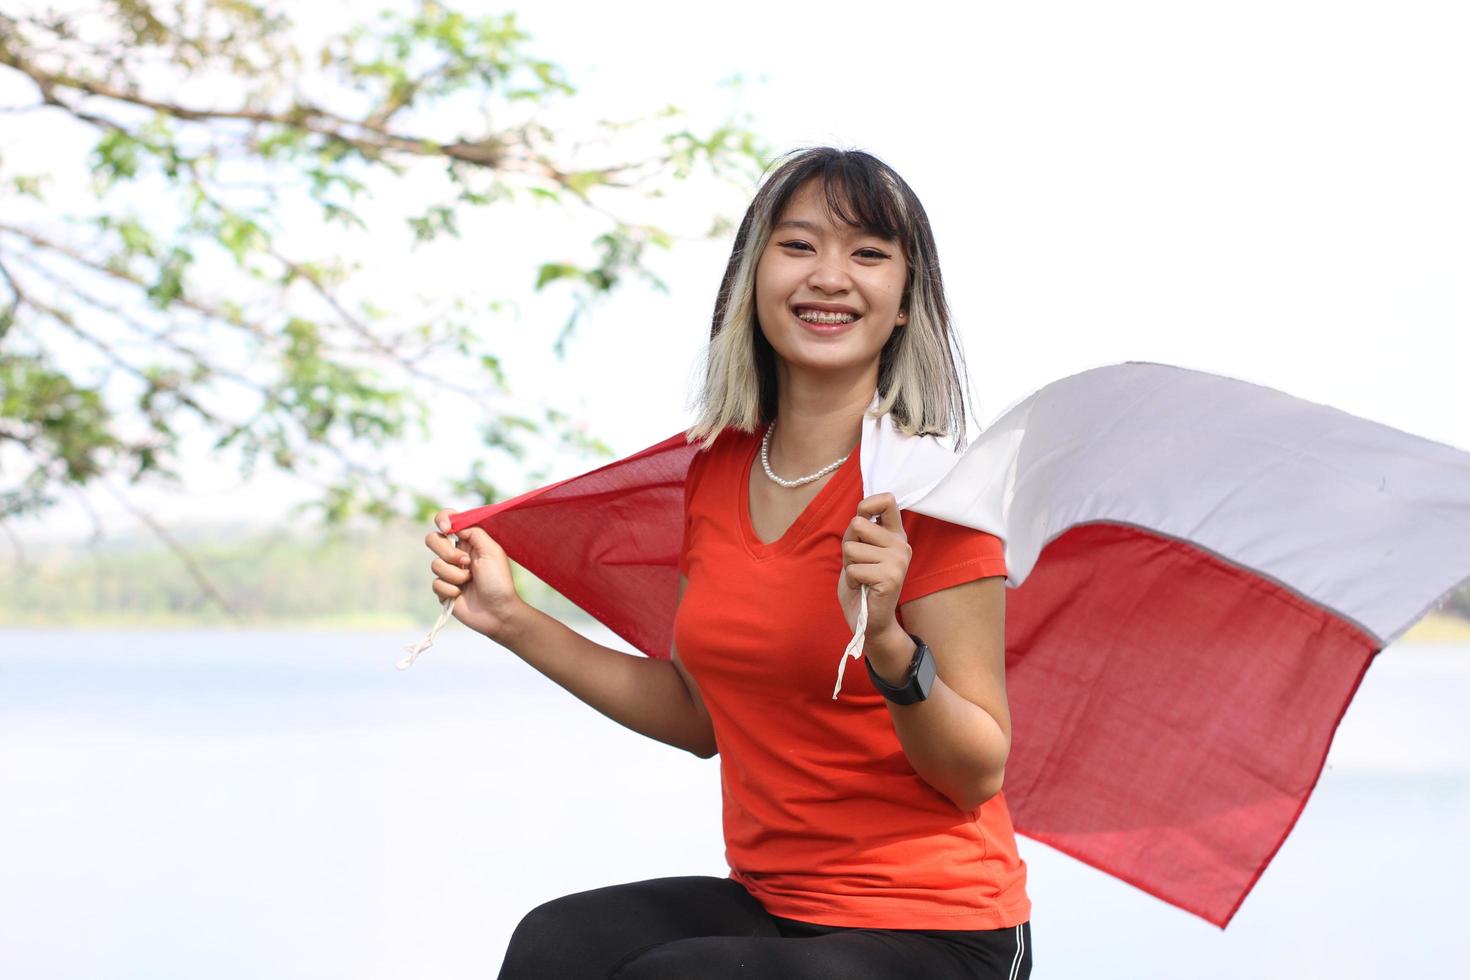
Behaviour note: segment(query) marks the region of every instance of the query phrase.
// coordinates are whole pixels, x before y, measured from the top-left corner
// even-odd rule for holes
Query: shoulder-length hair
[[[935,241],[925,211],[910,187],[891,167],[866,152],[818,146],[778,156],[740,224],[715,304],[703,386],[696,400],[698,421],[686,431],[686,441],[703,440],[701,450],[708,450],[727,426],[752,434],[775,417],[778,406],[777,355],[758,326],[755,293],[756,268],[773,228],[791,196],[810,178],[819,178],[829,210],[838,219],[865,232],[900,242],[908,267],[900,308],[908,311],[907,324],[896,328],[880,353],[877,406],[865,415],[875,418],[889,412],[900,430],[910,435],[952,435],[956,452],[965,447],[965,366],[943,288]]]

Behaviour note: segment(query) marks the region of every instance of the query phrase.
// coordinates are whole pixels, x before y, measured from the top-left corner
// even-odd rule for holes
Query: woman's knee
[[[630,956],[609,976],[608,980],[687,980],[692,977],[713,975],[712,971],[718,968],[706,950],[691,949],[692,943],[676,941],[651,947]]]
[[[526,913],[514,929],[508,944],[498,980],[559,976],[576,976],[598,957],[598,940],[602,938],[596,917],[589,921],[584,892],[548,900]]]
[[[726,880],[695,876],[647,880],[603,887],[551,899],[527,912],[511,935],[500,980],[518,977],[604,976],[631,956],[659,943],[709,932],[747,935],[767,931],[774,936],[777,931],[753,899]]]
[[[645,949],[631,956],[609,975],[609,980],[747,980],[751,978],[783,978],[787,980],[856,980],[863,977],[884,976],[925,976],[922,971],[909,972],[904,964],[890,965],[886,971],[873,970],[869,957],[838,949],[824,948],[814,940],[763,936],[732,937],[698,937],[673,941]]]

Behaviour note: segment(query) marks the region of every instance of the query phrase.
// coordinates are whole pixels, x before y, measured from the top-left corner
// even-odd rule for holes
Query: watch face
[[[914,678],[914,682],[917,689],[918,699],[922,700],[927,698],[932,687],[936,674],[934,659],[929,648],[920,641],[918,669]]]

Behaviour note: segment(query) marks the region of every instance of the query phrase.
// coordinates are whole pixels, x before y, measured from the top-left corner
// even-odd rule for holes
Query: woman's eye
[[[856,253],[862,257],[872,259],[882,259],[890,257],[884,253],[872,248],[865,248]],[[800,241],[789,242],[781,243],[784,248],[796,248],[811,249],[807,243]]]

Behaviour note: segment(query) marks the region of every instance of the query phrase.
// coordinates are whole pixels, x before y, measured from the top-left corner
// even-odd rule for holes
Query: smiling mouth
[[[806,308],[798,310],[793,310],[793,315],[807,325],[818,328],[833,328],[845,326],[855,322],[861,318],[859,314],[843,313],[836,313]]]
[[[813,333],[825,335],[834,335],[844,332],[853,326],[861,318],[848,320],[834,320],[829,322],[808,320],[793,314],[795,319],[802,324],[805,329]]]

